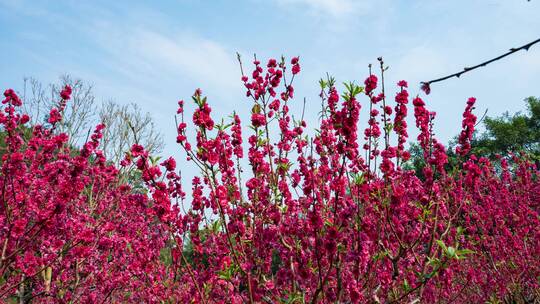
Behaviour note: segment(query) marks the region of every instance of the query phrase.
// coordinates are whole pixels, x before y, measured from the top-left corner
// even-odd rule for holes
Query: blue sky
[[[297,100],[296,110],[300,110],[301,97],[307,97],[308,124],[315,119],[319,105],[317,80],[327,72],[341,81],[355,80],[361,82],[368,75],[367,65],[382,55],[390,68],[387,75],[389,87],[401,79],[408,80],[413,96],[419,93],[419,82],[455,72],[465,66],[475,64],[540,37],[540,1],[512,0],[420,1],[317,0],[173,1],[32,1],[0,0],[0,87],[21,90],[24,76],[33,76],[46,83],[56,81],[61,74],[68,73],[95,85],[97,97],[102,100],[113,99],[119,102],[136,102],[146,111],[150,112],[165,135],[167,145],[164,155],[176,154],[174,122],[173,117],[178,99],[188,99],[196,87],[201,87],[207,95],[217,115],[227,115],[235,109],[245,113],[250,107],[239,80],[240,76],[235,54],[239,51],[247,62],[254,52],[261,58],[300,55],[303,73],[296,84]],[[521,52],[477,71],[434,85],[427,101],[430,108],[438,112],[436,132],[444,142],[459,132],[462,111],[468,96],[476,96],[479,115],[487,108],[492,116],[524,109],[523,98],[533,95],[540,96],[540,48],[538,44],[527,52]]]

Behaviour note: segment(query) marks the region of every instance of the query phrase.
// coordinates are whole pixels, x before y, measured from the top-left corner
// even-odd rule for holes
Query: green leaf
[[[446,251],[449,257],[453,258],[456,257],[456,249],[454,247],[450,246],[448,246]]]
[[[456,250],[456,259],[464,259],[466,255],[474,254],[477,253],[469,249],[459,249],[461,250]]]
[[[252,107],[252,111],[251,112],[255,114],[260,114],[261,110],[261,108],[259,104],[256,104]]]
[[[410,286],[407,280],[405,279],[404,278],[403,287],[404,291],[407,292],[409,291],[411,287]]]
[[[324,90],[326,88],[327,84],[328,83],[321,78],[319,81],[319,84],[322,90]]]
[[[156,165],[159,161],[161,158],[161,156],[156,156],[154,157],[150,156],[149,159],[150,157],[150,161],[152,165]]]
[[[447,247],[442,240],[436,240],[436,242],[445,252],[447,251]]]
[[[429,258],[428,256],[428,264],[434,267],[434,268],[438,268],[442,265],[441,261],[437,258]]]

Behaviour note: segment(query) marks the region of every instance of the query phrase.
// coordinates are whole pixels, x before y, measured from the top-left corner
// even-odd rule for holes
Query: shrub
[[[51,110],[51,126],[35,126],[29,141],[22,140],[21,127],[28,119],[15,112],[20,101],[12,91],[6,91],[5,112],[0,118],[7,134],[0,186],[4,189],[0,233],[4,241],[1,267],[2,277],[1,297],[25,297],[48,301],[121,301],[217,303],[294,303],[433,302],[532,301],[538,299],[540,268],[539,215],[540,189],[538,168],[525,157],[509,154],[500,159],[500,171],[487,159],[471,155],[471,140],[475,125],[474,98],[467,100],[457,151],[459,170],[446,173],[447,151],[432,133],[435,115],[420,97],[411,98],[424,162],[422,180],[406,167],[410,154],[404,149],[408,138],[406,118],[410,99],[405,81],[400,81],[392,107],[376,75],[370,74],[362,87],[348,82],[340,93],[332,77],[320,81],[322,106],[320,125],[313,136],[307,136],[306,121],[294,119],[288,108],[294,100],[293,81],[300,71],[299,58],[292,58],[290,72],[285,61],[269,60],[265,66],[255,59],[253,73],[241,77],[253,106],[248,137],[236,113],[229,123],[215,123],[209,102],[198,88],[192,96],[195,108],[189,121],[183,100],[178,105],[177,141],[187,155],[188,162],[180,162],[180,168],[192,163],[201,173],[193,178],[187,196],[174,158],[160,162],[138,144],[133,145],[118,169],[108,164],[97,147],[103,126],[98,126],[92,138],[79,152],[66,148],[66,135],[51,133],[67,99],[65,95],[58,109]],[[146,187],[134,190],[118,181],[117,171],[136,166]],[[361,98],[367,100],[369,119],[365,130],[360,127]],[[381,74],[386,70],[381,59]],[[192,127],[196,137],[189,136]],[[247,162],[249,170],[241,170]]]
[[[98,125],[90,139],[80,150],[69,148],[67,134],[54,134],[56,124],[61,121],[64,108],[70,98],[71,88],[67,85],[62,92],[58,106],[51,109],[47,125],[35,125],[30,135],[26,124],[29,120],[28,115],[18,113],[22,102],[12,90],[6,90],[3,110],[0,114],[3,134],[0,185],[3,201],[0,207],[0,236],[1,244],[0,273],[0,298],[8,301],[17,299],[23,304],[33,299],[45,302],[80,302],[93,303],[111,301],[141,301],[164,295],[160,282],[164,272],[159,260],[159,248],[163,247],[168,235],[164,223],[157,221],[147,195],[132,193],[129,185],[118,184],[117,177],[119,170],[112,165],[108,165],[101,151],[97,150],[104,126]]]

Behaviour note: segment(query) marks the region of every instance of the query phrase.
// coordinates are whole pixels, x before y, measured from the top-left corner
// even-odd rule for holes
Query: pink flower
[[[62,116],[58,110],[59,109],[54,108],[50,111],[49,115],[48,122],[52,124],[54,124],[62,120]]]
[[[60,93],[61,98],[64,100],[69,100],[71,98],[72,90],[71,86],[67,85],[66,85]]]
[[[266,124],[266,119],[264,115],[262,114],[253,113],[251,117],[251,121],[253,126],[258,127],[262,126]]]
[[[296,64],[297,65],[293,65],[292,70],[293,75],[298,74],[300,71],[300,65]]]
[[[370,75],[364,82],[365,86],[365,90],[366,94],[369,94],[373,92],[373,91],[377,86],[377,82],[378,80],[376,76],[374,75]]]
[[[295,113],[293,79],[284,59],[261,66],[257,59],[251,78],[244,81],[249,101],[256,104],[250,116],[252,125],[243,129],[240,115],[235,113],[214,129],[210,104],[199,89],[193,96],[193,110],[179,103],[180,122],[176,131],[183,161],[177,164],[183,170],[195,169],[190,184],[184,182],[174,157],[160,162],[140,144],[132,145],[118,167],[99,150],[105,126],[98,124],[83,146],[69,145],[69,134],[61,133],[53,126],[20,127],[29,118],[18,110],[21,101],[12,90],[6,92],[0,115],[3,151],[0,163],[0,188],[6,190],[0,209],[0,238],[3,242],[1,296],[6,300],[27,297],[39,302],[55,301],[95,303],[108,302],[252,303],[282,301],[300,293],[305,302],[359,303],[400,301],[481,303],[494,299],[512,299],[518,291],[524,299],[532,296],[526,292],[538,289],[537,275],[540,271],[537,210],[540,191],[537,166],[525,155],[504,155],[495,160],[468,154],[476,120],[473,112],[476,99],[470,97],[465,108],[457,149],[461,155],[448,173],[446,147],[435,138],[435,115],[418,96],[412,100],[420,153],[413,160],[424,166],[420,172],[409,170],[410,152],[404,149],[410,130],[407,121],[409,98],[406,83],[399,81],[393,100],[376,93],[377,77],[369,75],[364,96],[327,85],[321,93],[320,124],[313,130],[306,129],[305,119]],[[65,101],[50,111],[53,123],[60,120]],[[193,119],[184,120],[184,111],[194,111]],[[299,59],[291,59],[293,70]],[[187,138],[193,136],[193,149]],[[364,102],[367,113],[360,113]]]
[[[174,158],[170,157],[168,159],[161,163],[161,165],[165,167],[167,170],[168,171],[174,171],[176,168],[176,162]]]
[[[431,91],[430,84],[425,82],[421,84],[421,90],[425,92],[426,95],[429,95]]]
[[[131,148],[131,154],[133,157],[137,157],[144,154],[144,147],[142,145],[138,144],[133,144]]]

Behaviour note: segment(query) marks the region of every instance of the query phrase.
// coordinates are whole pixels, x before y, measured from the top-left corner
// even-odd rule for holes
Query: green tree
[[[483,122],[486,130],[481,135],[476,137],[472,144],[473,146],[473,153],[483,156],[492,157],[497,154],[506,155],[509,153],[524,152],[536,161],[540,160],[540,98],[530,97],[525,99],[527,106],[527,111],[524,113],[519,112],[511,115],[507,112],[500,116],[495,118],[487,117]]]

